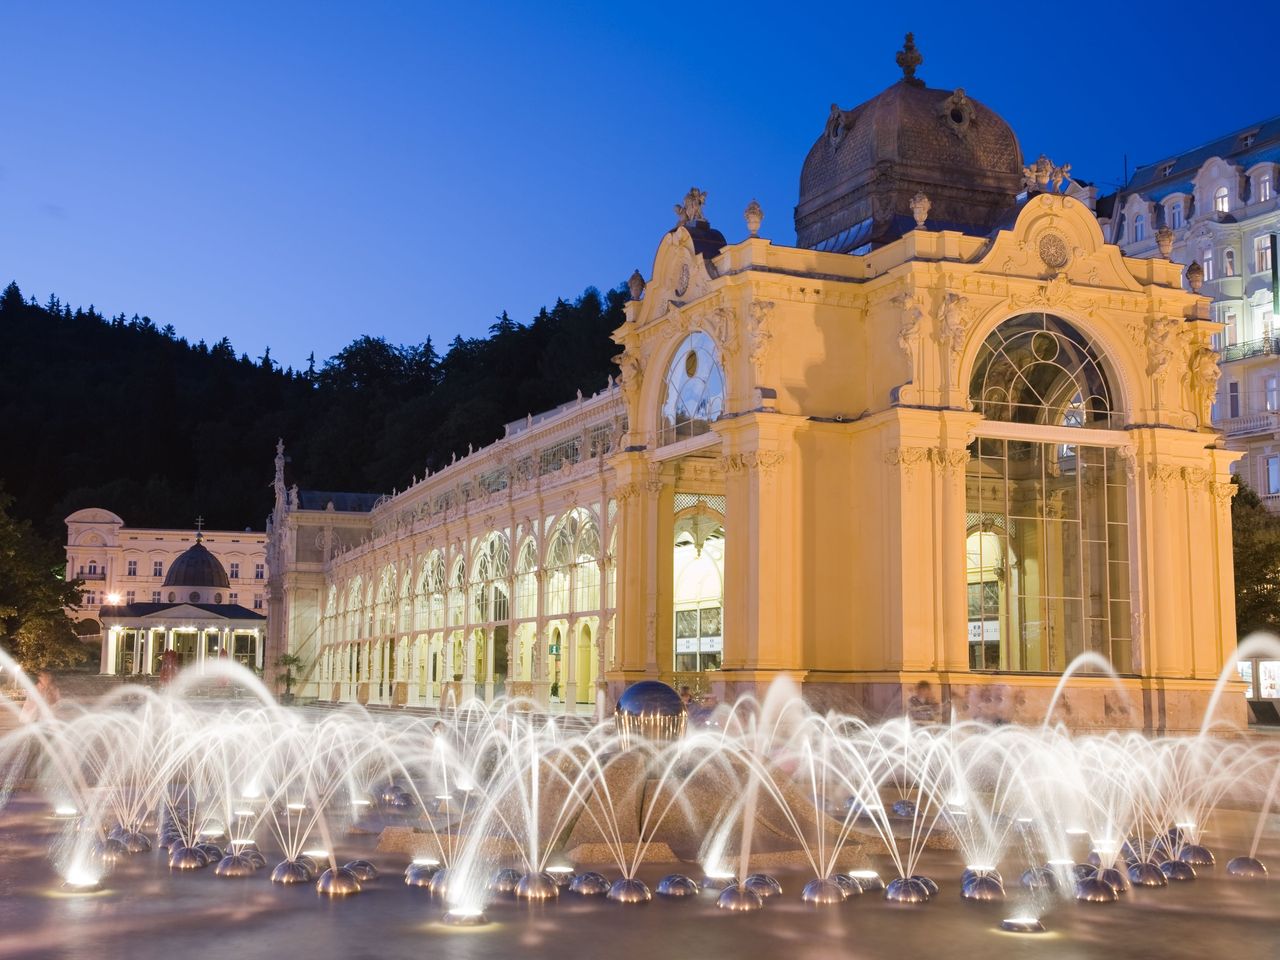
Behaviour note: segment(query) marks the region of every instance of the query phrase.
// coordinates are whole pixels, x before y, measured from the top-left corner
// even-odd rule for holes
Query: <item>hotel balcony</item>
[[[95,571],[91,572],[81,571],[75,574],[75,578],[85,581],[101,581],[105,580],[105,571]]]
[[[1259,356],[1280,355],[1280,342],[1271,336],[1224,346],[1221,352],[1221,362],[1225,363]]]
[[[1261,436],[1275,433],[1280,430],[1280,412],[1261,412],[1238,417],[1221,419],[1214,422],[1214,427],[1223,433],[1226,438],[1231,439]]]

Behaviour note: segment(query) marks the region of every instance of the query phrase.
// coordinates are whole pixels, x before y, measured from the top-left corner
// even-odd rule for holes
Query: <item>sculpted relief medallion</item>
[[[1065,267],[1070,259],[1067,244],[1063,237],[1056,233],[1048,232],[1041,236],[1038,246],[1038,253],[1042,261],[1049,267],[1056,270]]]

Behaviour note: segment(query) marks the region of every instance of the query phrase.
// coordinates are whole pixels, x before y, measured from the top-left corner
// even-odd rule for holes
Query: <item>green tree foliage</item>
[[[1255,630],[1280,631],[1280,516],[1268,511],[1255,491],[1243,482],[1239,482],[1239,488],[1232,502],[1232,525],[1236,594],[1237,631],[1240,638]]]
[[[282,370],[267,350],[255,361],[238,352],[228,338],[191,345],[168,324],[159,326],[148,317],[105,317],[93,308],[75,310],[52,295],[44,306],[32,304],[12,282],[0,296],[0,479],[15,496],[15,508],[47,537],[62,539],[64,516],[86,506],[106,506],[136,525],[183,526],[200,514],[215,528],[261,527],[272,503],[268,486],[276,437],[285,437],[297,482],[316,489],[387,492],[450,462],[451,456],[500,438],[505,424],[599,389],[615,371],[610,333],[623,323],[624,292],[589,289],[573,302],[561,300],[523,324],[502,312],[485,338],[456,338],[442,357],[429,338],[419,345],[395,345],[375,336],[361,336],[321,365],[311,357],[304,371]]]
[[[15,519],[11,513],[12,498],[0,489],[0,645],[30,672],[42,667],[69,666],[82,662],[87,656],[86,648],[77,640],[73,625],[64,608],[77,605],[80,601],[79,582],[64,582],[60,572],[66,562],[60,546],[38,537],[29,522]]]

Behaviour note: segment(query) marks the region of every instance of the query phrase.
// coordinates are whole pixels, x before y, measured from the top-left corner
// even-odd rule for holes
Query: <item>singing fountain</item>
[[[221,662],[163,692],[122,687],[90,707],[65,703],[0,736],[7,831],[25,839],[25,859],[0,863],[0,882],[32,892],[42,856],[60,900],[36,900],[49,925],[40,935],[65,944],[75,928],[50,903],[118,902],[107,935],[173,944],[153,913],[171,897],[182,920],[218,917],[219,938],[232,935],[238,911],[269,925],[282,912],[316,912],[315,899],[336,903],[345,929],[398,938],[398,924],[426,924],[417,935],[448,936],[446,928],[465,927],[493,940],[492,955],[505,955],[520,924],[598,924],[617,942],[694,923],[711,912],[778,915],[782,932],[812,910],[842,927],[857,902],[860,936],[902,937],[937,924],[938,935],[1001,955],[1000,940],[981,946],[981,936],[1055,932],[1062,940],[1103,923],[1121,945],[1143,927],[1157,899],[1184,905],[1160,929],[1197,931],[1228,916],[1251,926],[1278,906],[1265,864],[1280,837],[1273,808],[1280,786],[1280,741],[1257,736],[1220,736],[1210,722],[1193,738],[1073,732],[1049,722],[1035,728],[964,722],[928,725],[814,712],[781,680],[764,697],[721,706],[707,724],[689,725],[674,690],[650,680],[623,695],[616,721],[582,729],[555,722],[524,701],[470,702],[436,716],[280,707],[253,676]],[[220,678],[244,695],[223,701],[191,695]],[[0,663],[29,697],[39,693],[2,654]],[[18,705],[5,699],[0,706],[16,719]]]

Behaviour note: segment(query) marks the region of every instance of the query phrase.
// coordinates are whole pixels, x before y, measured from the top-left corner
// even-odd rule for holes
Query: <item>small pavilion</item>
[[[172,562],[162,588],[165,602],[135,603],[102,607],[101,616],[103,627],[100,673],[110,675],[158,675],[164,651],[174,650],[182,667],[225,656],[261,673],[263,666],[263,638],[267,617],[238,604],[225,602],[230,592],[230,580],[220,561],[203,544],[198,522],[195,543]]]

